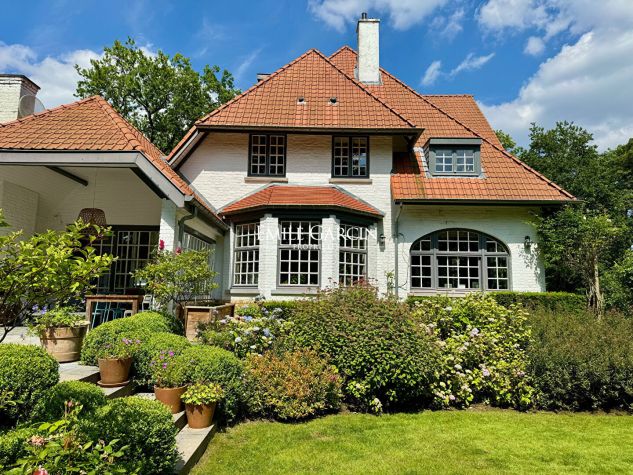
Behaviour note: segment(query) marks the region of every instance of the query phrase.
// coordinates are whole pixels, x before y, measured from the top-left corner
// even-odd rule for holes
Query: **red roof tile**
[[[244,197],[226,206],[219,211],[221,215],[232,215],[258,209],[280,207],[302,207],[343,209],[351,212],[378,217],[384,215],[380,211],[351,194],[335,186],[306,186],[284,185],[269,185]]]
[[[117,151],[121,152],[134,151],[142,153],[152,165],[174,184],[184,196],[192,196],[220,221],[214,209],[193,190],[167,163],[161,151],[137,129],[126,121],[109,103],[99,96],[93,96],[88,98],[9,122],[0,124],[0,149],[11,150],[52,151]]]
[[[424,129],[416,144],[416,158],[398,157],[391,180],[393,200],[450,200],[454,199],[471,200],[534,201],[561,201],[574,200],[573,196],[504,150],[492,129],[472,97],[467,95],[441,96],[421,95],[381,68],[383,85],[366,86],[375,95],[383,99]],[[482,138],[481,159],[484,178],[431,178],[425,169],[421,150],[426,146],[430,138],[469,138]],[[330,58],[334,64],[349,74],[353,74],[357,58],[356,51],[346,46],[333,54]]]
[[[416,126],[404,115],[395,109],[386,101],[370,93],[366,87],[335,66],[330,60],[317,50],[312,49],[216,110],[197,122],[197,127],[273,127],[315,129],[366,129],[389,130],[399,129],[410,130]],[[336,103],[332,104],[329,98],[336,98]]]

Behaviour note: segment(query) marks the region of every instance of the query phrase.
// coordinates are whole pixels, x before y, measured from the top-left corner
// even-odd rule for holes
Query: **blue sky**
[[[0,20],[0,72],[26,73],[42,86],[41,97],[49,107],[71,100],[77,78],[71,65],[77,62],[84,65],[115,40],[131,36],[148,49],[188,55],[198,69],[208,62],[229,69],[236,77],[238,86],[245,89],[254,83],[256,72],[271,72],[314,46],[328,55],[345,44],[355,47],[355,20],[362,10],[381,19],[381,65],[423,93],[473,93],[495,128],[504,128],[525,144],[530,121],[550,126],[557,120],[574,120],[594,132],[601,149],[626,141],[633,133],[633,0],[605,0],[597,8],[592,0],[273,0],[220,2],[216,1],[42,1],[32,0],[26,9],[20,2],[5,2]]]

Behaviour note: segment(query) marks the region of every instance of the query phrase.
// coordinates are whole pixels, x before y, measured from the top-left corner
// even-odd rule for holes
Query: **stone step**
[[[134,384],[130,382],[126,386],[116,387],[109,388],[100,386],[106,397],[110,399],[130,396],[135,394],[135,389],[136,389]]]
[[[59,371],[60,381],[82,381],[96,384],[99,379],[99,369],[95,366],[83,365],[78,362],[71,362],[69,363],[61,363],[59,366]]]
[[[200,459],[204,453],[209,443],[216,431],[216,426],[215,424],[207,428],[201,429],[193,429],[186,425],[178,434],[176,438],[178,450],[180,454],[180,458],[176,465],[174,473],[180,475],[187,474],[195,465]]]

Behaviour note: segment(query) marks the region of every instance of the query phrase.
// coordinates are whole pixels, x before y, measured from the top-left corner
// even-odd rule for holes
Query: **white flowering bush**
[[[269,309],[260,305],[249,305],[238,310],[238,315],[231,317],[226,317],[200,326],[198,330],[198,337],[203,343],[224,348],[235,353],[239,357],[244,357],[250,354],[262,354],[271,347],[280,336],[285,335],[291,324],[284,318],[284,311],[280,308]]]
[[[475,402],[480,402],[506,407],[526,408],[531,404],[534,391],[526,377],[527,357],[526,351],[530,340],[530,330],[527,320],[527,313],[519,307],[513,306],[506,308],[498,304],[493,298],[480,294],[473,294],[463,298],[436,297],[415,303],[414,316],[419,323],[435,339],[440,351],[440,365],[432,389],[435,407],[466,407]]]

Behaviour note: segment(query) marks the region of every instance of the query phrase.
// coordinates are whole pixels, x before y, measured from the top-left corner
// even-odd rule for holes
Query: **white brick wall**
[[[33,234],[35,230],[37,216],[38,202],[38,194],[33,191],[5,180],[0,180],[0,207],[3,211],[4,217],[9,227],[0,228],[0,234],[5,234],[22,229],[25,237]]]

